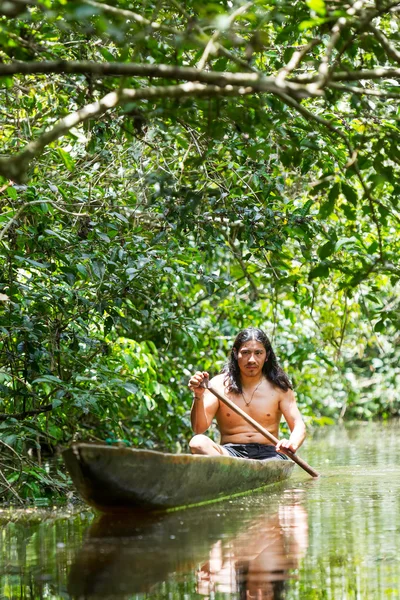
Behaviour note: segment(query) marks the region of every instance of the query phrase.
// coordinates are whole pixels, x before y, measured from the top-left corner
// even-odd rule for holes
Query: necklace
[[[247,402],[243,392],[242,390],[241,395],[242,395],[245,405],[248,407],[251,403],[254,397],[255,393],[261,384],[263,378],[261,378],[259,382],[253,391],[249,402]]]

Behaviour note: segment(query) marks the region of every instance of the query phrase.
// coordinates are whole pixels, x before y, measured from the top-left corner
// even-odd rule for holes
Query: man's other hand
[[[290,439],[282,438],[284,439],[279,440],[278,445],[277,443],[276,448],[277,452],[281,451],[281,452],[285,453],[285,450],[289,450],[294,453],[297,451],[298,447],[297,445],[290,441]]]
[[[206,372],[202,372],[198,371],[190,378],[188,386],[193,393],[196,399],[202,399],[209,379],[209,374]]]

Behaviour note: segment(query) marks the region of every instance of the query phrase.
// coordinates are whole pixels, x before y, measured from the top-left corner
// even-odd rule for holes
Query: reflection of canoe
[[[195,515],[189,509],[182,518],[182,513],[174,512],[143,515],[104,515],[90,527],[84,545],[77,554],[69,572],[68,581],[68,592],[72,598],[128,598],[132,594],[149,592],[152,587],[168,579],[170,574],[192,572],[199,563],[207,560],[211,544],[218,540],[220,530],[223,526],[222,519],[207,506],[196,509]],[[201,516],[197,519],[198,510]]]
[[[145,593],[152,597],[183,597],[182,585],[188,590],[196,588],[197,593],[211,597],[212,590],[229,592],[239,598],[238,590],[242,590],[240,597],[246,597],[246,589],[281,586],[283,580],[291,578],[307,545],[307,515],[301,506],[290,504],[281,506],[282,497],[260,494],[244,501],[240,499],[180,512],[121,515],[104,515],[92,525],[86,534],[83,546],[77,553],[69,572],[68,591],[72,598],[101,599],[124,599]],[[262,598],[279,597],[265,594]],[[259,597],[255,592],[251,597]]]
[[[90,505],[104,512],[115,512],[138,509],[143,510],[160,510],[188,506],[247,492],[285,479],[290,476],[294,463],[277,459],[261,461],[226,457],[214,457],[195,455],[176,455],[144,450],[139,450],[95,444],[79,443],[64,451],[63,456],[74,483],[83,499]]]

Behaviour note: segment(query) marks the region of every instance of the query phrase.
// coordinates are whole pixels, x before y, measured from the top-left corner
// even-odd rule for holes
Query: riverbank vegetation
[[[65,491],[69,484],[62,472],[49,473],[45,463],[50,453],[78,438],[177,451],[185,448],[190,435],[188,377],[195,368],[218,373],[236,330],[249,325],[261,326],[270,335],[280,360],[294,382],[300,407],[309,424],[324,425],[343,419],[391,418],[399,414],[399,228],[399,85],[400,67],[398,2],[340,2],[278,0],[247,2],[120,1],[111,5],[94,1],[11,0],[0,3],[1,156],[0,161],[0,425],[2,494],[21,498]]]

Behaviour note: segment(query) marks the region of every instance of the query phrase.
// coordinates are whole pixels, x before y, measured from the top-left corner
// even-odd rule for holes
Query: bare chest
[[[265,386],[265,388],[256,392],[253,397],[244,395],[228,394],[224,394],[240,408],[264,427],[268,429],[275,429],[281,420],[281,412],[279,406],[280,396],[279,392],[272,388]],[[246,429],[250,427],[241,416],[236,414],[232,409],[220,402],[217,418],[218,423],[223,430],[242,428]]]

